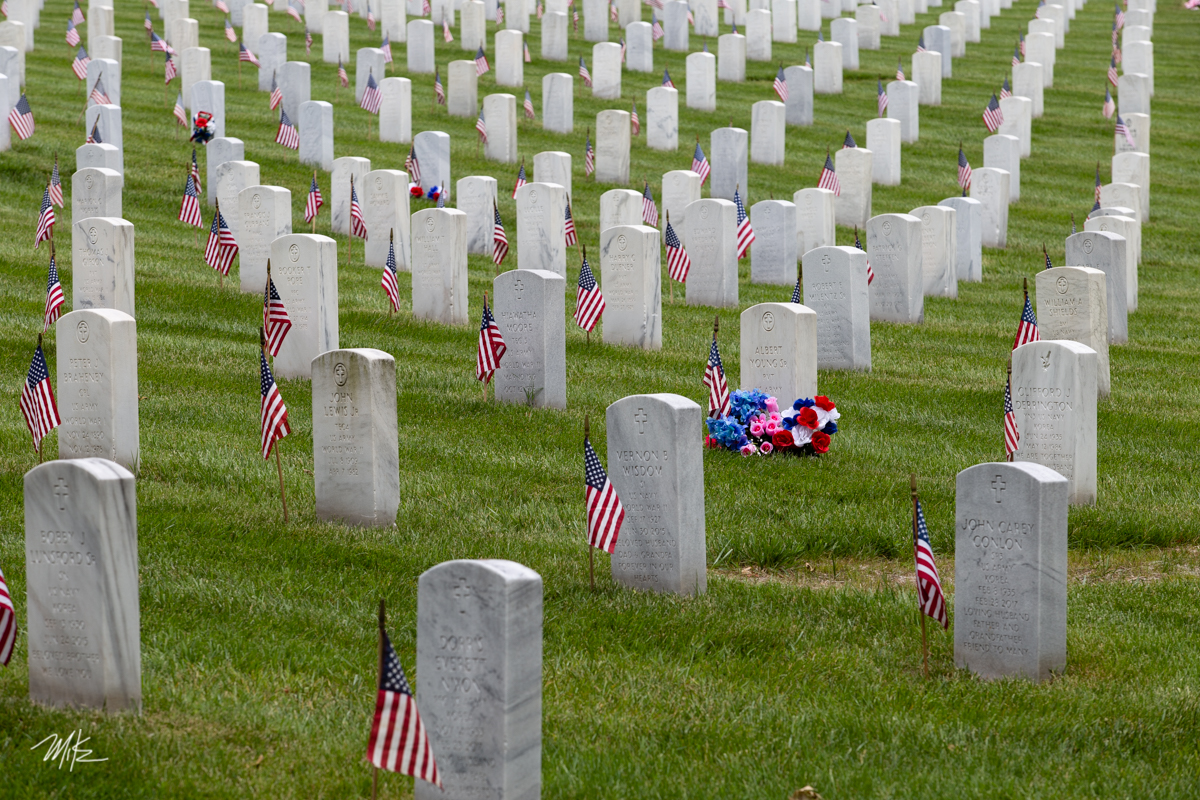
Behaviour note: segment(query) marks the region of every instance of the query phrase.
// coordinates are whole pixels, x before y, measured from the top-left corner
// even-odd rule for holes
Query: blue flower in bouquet
[[[769,396],[755,388],[751,390],[738,390],[733,392],[730,397],[731,409],[731,414],[744,424],[751,417],[761,411],[765,410]]]
[[[836,422],[830,421],[822,428],[822,432],[831,435],[837,433],[838,429]]]
[[[796,399],[793,405],[794,411],[799,411],[806,407],[811,407],[815,405],[815,401],[812,399],[806,398]]]
[[[722,418],[710,418],[706,420],[710,437],[724,447],[730,449],[735,449],[746,439],[744,426],[740,424],[732,417],[724,417]]]

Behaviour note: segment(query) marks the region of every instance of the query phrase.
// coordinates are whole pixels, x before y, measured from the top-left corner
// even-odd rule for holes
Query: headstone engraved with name
[[[707,587],[703,456],[701,442],[703,415],[701,407],[688,398],[666,393],[628,396],[610,405],[606,413],[607,450],[610,479],[625,509],[625,519],[611,559],[611,573],[615,582],[633,588],[688,595],[705,593]]]
[[[32,702],[52,706],[140,712],[142,703],[137,525],[135,478],[126,468],[100,457],[74,460],[59,460],[39,465],[24,475],[24,512],[26,559],[26,594],[29,697]]]
[[[803,287],[804,305],[816,312],[817,369],[871,370],[870,301],[867,279],[867,254],[855,247],[839,246],[823,246],[811,249],[804,254]]]
[[[834,205],[835,195],[831,190],[817,188],[801,189],[793,194],[793,200],[796,210],[797,255],[801,258],[810,250],[818,247],[835,245],[835,214]]]
[[[738,303],[738,270],[736,254],[736,206],[728,200],[708,198],[695,201],[685,209],[685,236],[687,250],[692,263],[686,285],[686,302],[690,305],[704,305],[722,307],[736,307]]]
[[[569,198],[572,193],[572,158],[570,154],[562,151],[544,151],[534,155],[533,162],[533,179],[542,183],[556,184],[562,187]]]
[[[416,667],[416,698],[445,789],[418,779],[414,785],[415,800],[444,800],[448,798],[477,798],[481,800],[520,800],[541,797],[543,582],[539,575],[521,564],[503,560],[456,560],[441,563],[423,573],[418,580]]]
[[[839,178],[841,193],[835,200],[836,223],[840,225],[864,227],[871,216],[872,198],[873,154],[871,150],[860,147],[840,149],[834,153],[835,169]]]
[[[685,233],[686,207],[695,201],[701,199],[701,188],[700,175],[690,170],[673,170],[665,173],[662,177],[659,227],[664,236],[668,219],[681,242],[686,245]]]
[[[956,478],[955,603],[954,640],[955,664],[987,679],[1022,677],[1040,683],[1066,667],[1068,507],[1066,479],[1049,467],[1027,463],[983,463],[964,469]]]
[[[956,257],[957,245],[956,209],[939,205],[922,207],[912,210],[911,215],[921,220],[923,292],[925,296],[958,298]]]
[[[507,347],[504,357],[494,376],[496,401],[546,408],[566,409],[565,308],[565,278],[553,272],[524,268],[500,273],[493,281],[494,315]]]
[[[360,204],[363,202],[363,186],[366,175],[371,171],[371,161],[362,157],[346,156],[336,159],[333,163],[330,179],[329,200],[331,226],[332,232],[350,235],[350,216],[351,180],[356,188]]]
[[[450,325],[462,325],[468,322],[468,281],[465,213],[456,209],[444,208],[428,208],[417,211],[412,217],[412,304],[414,317]]]
[[[73,172],[71,186],[72,222],[92,217],[122,218],[122,197],[123,179],[121,174],[113,170],[98,168],[87,168]]]
[[[797,260],[796,210],[793,203],[785,200],[763,200],[752,206],[750,214],[756,237],[750,247],[751,265],[751,282],[784,285],[794,285]]]
[[[132,468],[139,462],[139,432],[136,323],[132,316],[117,309],[82,309],[63,315],[56,324],[58,405],[62,421],[59,430],[59,458],[104,458]]]
[[[1042,340],[1023,345],[1012,352],[1011,393],[1020,440],[1013,461],[1040,463],[1053,469],[1068,480],[1068,501],[1074,505],[1092,505],[1096,503],[1097,480],[1097,354],[1093,349],[1077,342],[1066,340]]]
[[[546,270],[565,277],[566,273],[565,217],[566,195],[563,187],[553,183],[533,182],[526,184],[519,189],[516,196],[517,218],[517,266],[522,269]]]
[[[271,244],[276,238],[292,233],[291,191],[284,187],[259,185],[244,188],[238,196],[238,207],[241,225],[241,232],[238,238],[239,252],[239,279],[241,292],[262,294],[265,287]]]
[[[280,236],[273,241],[270,248],[272,277],[293,325],[274,361],[275,376],[285,378],[310,378],[313,359],[322,353],[339,348],[339,329],[337,263],[337,248],[335,240],[325,236],[305,233]]]
[[[76,221],[72,226],[72,302],[70,307],[76,310],[102,308],[116,309],[135,317],[135,227],[127,220],[104,217],[93,217]]]
[[[870,300],[870,319],[875,320],[914,324],[923,323],[923,259],[921,221],[916,217],[906,214],[885,214],[871,218],[866,227],[866,249],[875,277],[869,288]]]
[[[488,176],[469,176],[459,180],[456,185],[456,207],[465,213],[465,219],[468,253],[492,256],[494,244],[494,215],[498,194],[498,183],[495,178]]]
[[[392,355],[376,349],[336,349],[321,354],[311,361],[312,389],[313,453],[316,515],[319,519],[340,521],[350,525],[369,527],[389,527],[395,523],[399,500],[399,471],[395,363]]]
[[[86,143],[76,149],[76,169],[95,168],[107,168],[123,174],[123,155],[121,150],[114,145],[104,142],[99,144],[93,143]],[[102,106],[96,108],[108,108]],[[4,106],[0,102],[0,107]]]
[[[648,350],[660,350],[662,334],[660,233],[656,229],[638,224],[612,226],[601,230],[600,238],[600,274],[606,303],[602,333],[604,342],[628,345]]]
[[[1050,340],[1072,340],[1092,348],[1097,354],[1097,379],[1098,397],[1105,398],[1110,392],[1110,376],[1106,288],[1105,274],[1100,270],[1088,267],[1064,266],[1039,271],[1036,278],[1037,314],[1040,336]]]
[[[740,353],[740,385],[745,390],[757,388],[777,398],[784,406],[798,398],[811,398],[817,394],[818,345],[817,312],[803,305],[792,303],[762,303],[744,310],[740,317],[741,348]]]
[[[1112,344],[1122,344],[1128,342],[1127,269],[1127,253],[1128,243],[1124,237],[1110,231],[1086,230],[1067,237],[1065,244],[1065,261],[1067,265],[1096,268],[1105,274],[1105,296],[1108,342]]]
[[[366,174],[361,185],[356,185],[369,237],[364,244],[364,258],[367,265],[382,268],[386,263],[390,243],[394,250],[397,270],[408,272],[410,232],[410,196],[408,191],[409,177],[405,171],[390,169],[377,169]]]

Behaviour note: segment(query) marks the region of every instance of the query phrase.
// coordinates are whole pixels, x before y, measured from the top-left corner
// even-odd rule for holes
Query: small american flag
[[[1026,56],[1026,44],[1024,35],[1023,33],[1019,35],[1018,46],[1022,57]]]
[[[781,101],[786,103],[788,99],[788,87],[783,68],[780,66],[777,71],[773,84],[773,88]]]
[[[440,79],[440,71],[435,70],[435,81],[434,85],[435,97],[435,101],[437,104],[446,105],[446,95],[443,84]]]
[[[651,227],[657,227],[658,223],[658,212],[656,204],[647,181],[644,184],[642,216],[644,224]]]
[[[1053,265],[1049,256],[1046,248],[1043,243],[1043,251],[1046,269],[1052,269]]]
[[[691,170],[699,175],[701,179],[701,186],[703,186],[709,176],[711,169],[709,162],[697,138],[693,156]]]
[[[500,365],[502,357],[507,349],[500,330],[487,303],[486,292],[478,341],[476,373],[478,380],[488,383]]]
[[[375,767],[416,777],[438,786],[442,786],[437,765],[414,697],[392,644],[381,624],[382,656],[375,712],[368,744],[367,758]]]
[[[443,17],[442,32],[444,42],[449,43],[455,41],[448,22],[448,18]]]
[[[419,186],[421,183],[421,172],[418,160],[415,154],[415,149],[412,146],[405,162],[405,169],[409,174],[410,180]]]
[[[1039,341],[1040,337],[1036,319],[1027,292],[1025,292],[1024,305],[1013,347],[1014,351],[1018,347],[1027,343]]]
[[[585,87],[592,87],[592,82],[591,77],[583,57],[580,55],[579,68],[579,74]]]
[[[1118,113],[1115,129],[1115,135],[1119,136],[1123,136],[1129,146],[1134,147],[1135,143],[1134,139],[1129,128]]]
[[[1003,123],[1003,116],[996,95],[993,93],[990,100],[985,108],[982,117],[989,132],[995,133]]]
[[[357,195],[353,177],[351,175],[350,184],[351,191],[350,204],[350,235],[366,240],[368,239],[368,232],[365,224],[365,220]]]
[[[620,63],[625,63],[627,49],[627,45],[623,36],[620,41],[621,51]]]
[[[694,14],[689,7],[687,18],[688,25],[694,27],[695,23],[694,18]],[[707,46],[705,41],[704,48],[704,52],[707,52]]]
[[[48,183],[43,195],[36,232],[35,249],[39,247],[41,242],[51,240],[53,235],[53,228],[56,221],[56,217],[50,197],[50,188]]]
[[[854,139],[848,130],[847,131],[844,140],[842,149],[853,148],[857,147],[856,143]]]
[[[177,76],[177,69],[171,53],[165,53],[164,76],[164,84],[169,85],[172,80]]]
[[[391,50],[390,38],[385,31],[383,38],[380,49],[381,49],[384,55],[384,62],[385,64],[394,62]]]
[[[306,26],[305,35],[305,39],[306,55],[311,55],[311,50],[313,43],[313,38],[310,30]]]
[[[615,23],[619,21],[619,11],[615,3],[610,1],[609,5],[610,15],[610,20]]]
[[[636,138],[640,131],[640,119],[636,107],[636,103],[635,100],[632,104],[631,117],[631,135]]]
[[[738,189],[735,188],[734,202],[737,209],[737,258],[740,259],[744,257],[750,246],[756,239],[750,219],[746,212]]]
[[[595,157],[594,150],[590,141],[590,129],[585,144],[585,176],[590,176],[595,170]]]
[[[20,407],[32,437],[35,452],[40,452],[41,441],[54,429],[60,425],[61,421],[55,399],[41,342],[41,336],[21,392]]]
[[[65,36],[65,40],[68,45],[73,47],[79,45],[80,41],[80,36],[73,21],[69,20],[68,22]],[[147,13],[147,21],[149,24],[149,17]]]
[[[428,16],[431,12],[431,5],[429,0],[422,0],[422,11],[421,16]]]
[[[152,52],[172,52],[172,50],[167,43],[152,31],[151,36],[150,47]]]
[[[250,49],[246,47],[244,43],[239,43],[239,62],[247,62],[257,69],[261,66],[260,62]]]
[[[797,280],[794,286],[790,302],[794,304],[802,304],[803,302],[802,280],[800,275],[798,274]]]
[[[239,248],[223,216],[220,211],[218,202],[204,253],[205,263],[224,276],[228,274],[234,258],[238,252]]]
[[[500,0],[497,0],[496,19],[496,24],[498,29],[503,25],[504,21],[504,10]]]
[[[8,116],[8,120],[13,129],[21,140],[25,140],[32,136],[35,130],[34,116],[26,95],[22,93],[18,102]]]
[[[96,104],[111,104],[111,100],[108,95],[104,87],[102,74],[97,76],[97,79],[89,96],[89,100]]]
[[[188,123],[187,114],[183,104],[181,91],[179,92],[174,106],[173,113],[178,125],[186,127]]]
[[[565,244],[568,246],[574,246],[578,242],[576,228],[571,211],[570,200],[568,196],[566,203],[565,214]]]
[[[928,531],[920,502],[916,501],[916,523],[914,533],[914,551],[916,567],[916,578],[918,602],[921,612],[941,624],[944,628],[948,628],[948,615],[945,599],[934,559]]]
[[[714,334],[702,383],[709,388],[708,416],[726,417],[730,412],[730,394],[723,368],[715,332]]]
[[[56,155],[52,171],[50,185],[50,196],[53,203],[60,208],[64,208],[64,201],[62,187],[59,170],[57,157]]]
[[[298,23],[303,22],[299,9],[293,4],[289,3],[285,12]],[[311,43],[309,42],[306,46],[307,48],[311,48]],[[312,36],[306,31],[306,38]]]
[[[585,435],[585,496],[588,544],[611,554],[615,548],[625,513],[620,499],[591,444],[589,439]]]
[[[1118,64],[1122,63],[1122,52],[1120,47],[1114,42],[1112,49],[1112,57],[1116,62]]]
[[[486,144],[488,140],[488,133],[483,109],[481,109],[475,126],[481,142]]]
[[[151,19],[148,8],[145,13],[144,26],[145,30],[149,32],[153,30],[153,23]]]
[[[1019,43],[1014,46],[1014,50],[1011,62],[1012,66],[1018,66],[1021,62],[1021,58],[1020,47]]]
[[[90,58],[85,48],[81,46],[77,52],[71,66],[74,73],[79,80],[86,80],[87,72],[87,66],[90,62]]]
[[[544,10],[544,5],[540,0],[537,4],[536,13],[539,20],[543,19],[545,11]]]
[[[1072,212],[1070,216],[1071,226],[1071,236],[1078,232],[1077,231],[1076,224],[1074,219],[1074,215]]]
[[[1004,395],[1004,434],[1006,455],[1010,456],[1018,450],[1020,437],[1016,422],[1011,396],[1011,378],[1006,383]]]
[[[838,180],[838,171],[833,168],[833,158],[829,156],[829,151],[826,149],[826,162],[821,169],[821,178],[817,178],[817,188],[822,188],[834,193],[834,197],[841,197],[841,181]]]
[[[526,90],[523,108],[525,117],[530,120],[535,120],[535,112],[533,102],[529,91]]]
[[[230,10],[227,3],[223,0],[214,0],[213,4],[215,8],[219,11],[224,14],[229,14]]]
[[[691,264],[691,260],[668,218],[664,237],[664,241],[667,254],[669,278],[678,282],[686,283]]]
[[[573,32],[578,32],[579,15],[577,7],[576,9],[573,9],[572,16],[572,22]]]
[[[1108,80],[1114,87],[1118,86],[1118,72],[1116,66],[1116,60],[1115,55],[1110,60],[1110,66],[1107,73]]]
[[[196,149],[194,146],[193,149],[191,163],[191,173],[197,194],[202,194],[203,190],[197,160],[197,154]]]
[[[399,311],[399,293],[397,267],[393,238],[389,243],[389,249],[382,274],[381,285],[390,302],[393,311]]]
[[[1115,13],[1114,24],[1118,30],[1124,27],[1125,21],[1125,16],[1123,11],[1121,8],[1119,3],[1115,3]]]
[[[379,113],[381,101],[381,93],[378,85],[373,76],[373,72],[369,72],[367,83],[360,102],[360,107],[375,115]]]
[[[44,309],[44,323],[43,334],[58,319],[65,301],[63,290],[58,274],[53,248],[50,260],[45,304]]]
[[[519,168],[511,198],[515,199],[518,191],[522,186],[526,185],[527,181],[524,162],[523,161]]]
[[[970,187],[972,178],[972,170],[960,144],[958,155],[958,162],[957,181],[965,197]]]
[[[482,46],[479,46],[475,59],[476,71],[477,77],[483,75],[489,71],[490,67],[486,55]]]
[[[593,274],[585,254],[581,268],[577,288],[576,307],[574,313],[574,319],[580,327],[589,332],[593,329],[605,310],[606,304],[601,290]]]
[[[261,433],[261,449],[264,460],[268,459],[276,442],[287,436],[290,432],[287,409],[267,361],[265,350],[260,348],[260,373],[261,395],[260,415]]]
[[[879,117],[884,117],[888,104],[889,100],[882,84],[881,80],[877,80],[877,108]]]
[[[0,570],[0,663],[8,667],[15,645],[17,630],[17,622],[14,608],[8,588],[2,572]]]
[[[85,24],[85,18],[77,0],[74,4],[71,20],[77,25]]]
[[[1115,112],[1116,108],[1115,103],[1112,98],[1109,88],[1106,85],[1106,94],[1102,109],[1102,113],[1105,118],[1111,119]]]
[[[186,180],[184,192],[178,217],[178,221],[182,221],[189,225],[199,228],[203,226],[197,191],[193,176],[189,173]]]
[[[270,110],[275,110],[282,104],[282,93],[277,83],[275,73],[273,73],[269,100],[269,106]]]
[[[868,286],[870,286],[874,279],[874,273],[868,257],[866,264],[867,268],[867,274]],[[861,251],[865,252],[865,248],[862,246],[857,225],[854,229],[855,241],[855,247]]]
[[[374,16],[373,11],[368,4],[367,25],[369,32],[374,32],[376,28],[376,20]]]
[[[493,245],[493,262],[498,266],[503,262],[509,251],[509,246],[506,234],[498,208],[494,202]]]
[[[652,41],[659,41],[664,37],[665,32],[660,22],[658,21],[656,12],[652,12]]]
[[[1035,10],[1035,19],[1040,19],[1041,9],[1046,5],[1044,0],[1040,0],[1038,6]]]
[[[352,15],[354,10],[353,4],[352,0],[344,0],[343,4],[342,2],[344,12],[348,15]]]
[[[901,81],[905,81],[905,74],[902,67],[902,59],[898,59],[898,62],[896,74],[896,80]]]
[[[1099,203],[1101,198],[1102,186],[1102,182],[1100,172],[1100,166],[1098,161],[1097,163],[1094,184],[1094,202],[1096,203],[1096,207],[1099,207]]]
[[[349,82],[346,70],[339,57],[337,73],[341,88],[347,88]]]
[[[225,37],[229,42],[233,42],[237,41],[237,34],[227,17],[226,17],[224,31]]]
[[[922,32],[919,36],[916,52],[925,52],[926,49]]]
[[[1000,100],[1008,97],[1012,97],[1012,93],[1007,75],[1004,79],[1000,92]]]
[[[523,58],[525,63],[531,63],[532,59],[530,50],[527,42],[523,42]]]
[[[665,67],[661,86],[672,88],[676,88],[669,74],[669,70]]]
[[[268,271],[267,280],[264,291],[263,326],[267,340],[267,349],[272,357],[278,356],[283,343],[292,326],[289,315],[272,279],[268,262]]]
[[[294,150],[298,150],[299,146],[299,140],[298,131],[286,113],[286,110],[280,108],[280,121],[275,142],[281,145],[288,149]]]

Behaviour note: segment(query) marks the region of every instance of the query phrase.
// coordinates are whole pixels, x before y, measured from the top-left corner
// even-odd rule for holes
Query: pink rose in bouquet
[[[771,441],[764,441],[761,445],[759,449],[763,455],[769,455],[774,449],[773,445]]]

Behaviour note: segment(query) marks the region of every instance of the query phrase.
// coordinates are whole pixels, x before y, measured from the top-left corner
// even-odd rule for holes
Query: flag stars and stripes
[[[1020,434],[1017,427],[1014,409],[1011,397],[1011,376],[1006,382],[1004,396],[1004,434],[1006,455],[1010,457],[1019,449]]]
[[[87,79],[87,67],[90,62],[90,58],[85,48],[80,45],[71,64],[72,70],[78,79],[82,81]]]
[[[185,189],[180,208],[178,219],[188,225],[199,228],[203,227],[197,189],[192,175],[189,171],[185,185]]]
[[[938,572],[935,564],[928,530],[920,502],[916,500],[916,528],[914,532],[914,551],[916,567],[916,577],[918,601],[921,612],[933,619],[947,629],[949,621],[946,603]]]
[[[31,137],[35,131],[35,123],[34,116],[26,95],[22,93],[17,104],[9,113],[8,120],[14,131],[21,140],[25,140]]]
[[[873,282],[874,278],[874,274],[869,258],[866,261],[867,281],[869,287]],[[855,243],[855,247],[861,251],[866,252],[861,243],[858,229],[856,225],[854,229]]]
[[[591,444],[589,438],[585,436],[585,497],[588,544],[611,554],[614,551],[625,514],[621,501]]]
[[[488,383],[500,365],[503,356],[507,348],[498,325],[487,302],[486,292],[485,297],[478,342],[476,372],[477,380]]]
[[[583,56],[580,56],[579,63],[579,74],[585,87],[589,89],[592,85],[592,81],[590,73],[587,67]]]
[[[44,315],[44,324],[43,333],[48,331],[49,327],[57,321],[61,314],[61,309],[65,302],[65,298],[56,265],[56,260],[52,249],[49,267]]]
[[[737,258],[740,259],[744,257],[750,246],[756,238],[749,218],[740,195],[739,189],[735,187],[734,201],[737,212],[737,226],[736,230],[737,240]]]
[[[38,218],[35,241],[35,250],[39,247],[41,242],[51,240],[53,236],[53,229],[56,221],[56,217],[50,197],[50,184],[48,183],[45,188]]]
[[[958,155],[957,181],[965,197],[970,188],[973,174],[971,166],[966,158],[960,142]]]
[[[993,93],[983,113],[982,118],[989,132],[994,133],[1000,128],[1004,120],[996,95]]]
[[[828,149],[826,159],[819,177],[817,188],[824,189],[831,191],[837,196],[840,196],[840,182]]]
[[[704,375],[703,384],[709,388],[708,416],[726,417],[730,412],[730,394],[723,367],[716,337],[714,333]]]
[[[1040,340],[1039,331],[1036,318],[1027,291],[1024,300],[1024,304],[1013,346],[1014,350],[1022,345]]]
[[[15,644],[17,633],[17,621],[13,604],[9,590],[2,571],[0,571],[0,663],[7,667],[10,663]]]
[[[29,370],[22,388],[20,403],[21,410],[32,438],[35,451],[40,452],[41,442],[50,432],[62,423],[57,407],[40,336]]]
[[[397,261],[395,256],[394,237],[389,242],[389,248],[382,274],[381,285],[387,296],[393,311],[399,311],[399,294]]]
[[[486,122],[483,109],[481,107],[475,126],[479,136],[479,141],[486,144],[488,140],[488,134]]]
[[[258,69],[261,65],[254,53],[243,43],[239,43],[239,62],[245,62]]]
[[[566,198],[565,217],[565,244],[568,246],[573,246],[577,244],[577,232],[571,211],[570,198]]]
[[[435,99],[436,104],[446,105],[447,101],[444,86],[440,79],[440,70],[435,70],[435,81],[434,85]]]
[[[498,208],[494,203],[493,242],[493,261],[497,266],[501,265],[508,253],[509,249],[509,244]]]
[[[521,162],[512,193],[512,198],[515,199],[519,189],[527,183],[527,178],[524,161]]]
[[[271,87],[269,98],[269,106],[270,110],[276,110],[282,104],[282,93],[277,83],[276,76],[273,71]]]
[[[788,86],[783,67],[781,64],[777,71],[773,84],[774,90],[782,103],[788,101]]]
[[[888,106],[889,98],[882,84],[881,79],[877,79],[877,112],[879,117],[884,117]]]
[[[413,695],[393,646],[385,631],[381,629],[382,659],[375,711],[367,749],[367,759],[378,768],[415,777],[441,787],[442,783],[431,747]]]
[[[526,89],[523,107],[525,118],[531,120],[535,120],[535,111],[533,102],[529,90]]]
[[[692,163],[691,170],[699,175],[701,180],[701,186],[703,186],[709,176],[711,169],[710,164],[697,138],[695,146]]]
[[[366,86],[364,88],[362,98],[360,102],[360,107],[372,114],[378,115],[381,103],[381,93],[378,84],[373,76],[373,72],[369,72]]]
[[[272,357],[278,356],[283,343],[292,327],[292,323],[282,299],[277,290],[270,273],[270,265],[268,260],[268,269],[267,280],[264,291],[263,327],[265,331],[268,351]]]
[[[577,285],[576,307],[574,313],[574,318],[579,327],[589,332],[594,329],[597,322],[601,317],[606,307],[606,301],[590,267],[585,252]]]
[[[50,197],[53,204],[60,208],[64,208],[64,200],[58,163],[56,155],[52,171],[50,185]]]
[[[68,20],[65,36],[65,42],[70,46],[74,47],[79,45],[80,41],[80,36],[75,24],[72,20]],[[149,22],[149,17],[147,12],[147,22]]]
[[[590,129],[587,135],[585,146],[585,158],[584,162],[585,170],[585,176],[591,176],[595,170],[595,156],[594,149],[590,140]]]
[[[311,224],[315,219],[324,203],[322,195],[318,186],[315,173],[314,173],[307,198],[304,215],[305,222]]]
[[[268,363],[265,350],[260,349],[260,373],[261,395],[260,417],[261,437],[261,450],[264,460],[268,459],[276,443],[290,433],[287,409]]]
[[[206,245],[204,257],[207,264],[223,276],[228,275],[231,265],[239,250],[238,246],[220,210],[218,202],[214,215],[209,237]]]
[[[490,66],[483,48],[481,44],[478,49],[475,58],[476,71],[477,77],[485,74],[490,70]]]
[[[368,231],[365,223],[365,219],[358,199],[355,184],[352,174],[350,180],[351,195],[350,196],[350,235],[366,240],[368,239]]]
[[[655,201],[647,180],[644,185],[642,215],[643,219],[643,224],[650,227],[657,227],[659,215]]]
[[[280,109],[280,121],[275,142],[290,150],[298,150],[299,144],[299,138],[297,129],[288,116],[285,109]]]
[[[668,215],[664,238],[664,242],[667,254],[668,272],[671,279],[681,283],[686,283],[691,264],[691,259],[670,222]]]

